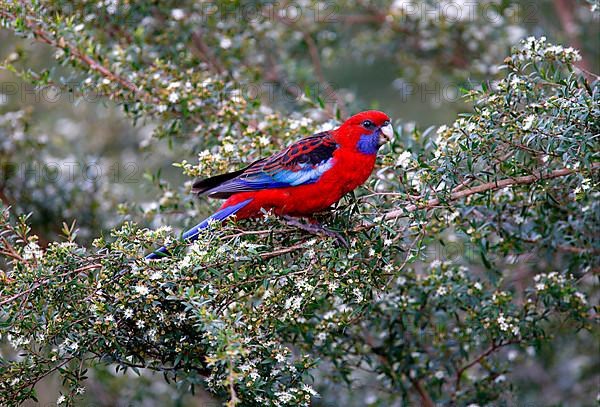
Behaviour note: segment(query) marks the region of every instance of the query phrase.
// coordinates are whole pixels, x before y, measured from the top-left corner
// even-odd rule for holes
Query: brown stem
[[[283,17],[280,17],[278,13],[276,13],[277,19],[284,24],[301,32],[304,40],[307,45],[311,62],[317,78],[324,90],[329,92],[335,99],[337,103],[337,106],[342,117],[342,119],[346,118],[348,114],[345,108],[344,103],[342,98],[328,82],[325,78],[322,68],[318,47],[316,43],[309,32],[301,28],[295,23]],[[335,117],[332,105],[326,102],[327,107],[326,110],[331,117]]]
[[[476,194],[505,188],[516,185],[527,185],[542,180],[551,179],[569,175],[578,171],[576,169],[564,168],[563,169],[555,170],[545,174],[542,173],[534,175],[530,175],[504,179],[486,183],[471,187],[467,187],[463,190],[450,194],[450,197],[445,201],[454,201]],[[415,205],[408,205],[405,209],[388,212],[383,219],[392,219],[404,216],[408,212],[412,212],[423,209],[430,209],[439,205],[442,201],[438,197],[423,204]],[[600,164],[596,164],[592,166],[591,170],[596,170],[600,168]]]
[[[322,65],[320,61],[319,52],[316,43],[312,37],[309,33],[303,31],[303,35],[308,47],[312,63],[316,74],[319,81],[324,88],[323,90],[325,91],[329,90],[331,95],[335,98],[339,110],[342,117],[340,118],[344,119],[348,117],[348,113],[344,106],[344,102],[342,98],[329,83],[325,78],[322,69]],[[331,108],[331,115],[335,114]]]
[[[29,295],[29,294],[42,286],[54,281],[50,278],[43,281],[39,281],[35,283],[32,287],[24,291],[22,291],[10,297],[4,299],[0,301],[0,306],[4,305],[13,301],[25,295]],[[53,275],[53,279],[62,277],[66,276],[70,274],[79,274],[85,271],[101,268],[103,266],[99,264],[92,264],[87,266],[86,266],[54,276]]]
[[[114,73],[110,70],[78,49],[78,48],[67,42],[62,37],[57,39],[51,34],[45,31],[28,18],[23,19],[26,26],[31,29],[35,36],[39,41],[60,49],[67,51],[71,57],[76,59],[86,65],[92,70],[104,77],[119,84],[136,95],[141,94],[140,89],[131,82]],[[8,19],[12,21],[16,20],[17,16],[4,10],[0,10],[0,16]]]
[[[298,250],[299,250],[306,247],[306,241],[302,241],[302,242],[292,246],[280,249],[275,250],[271,252],[265,253],[260,254],[260,257],[264,260],[279,256],[285,254]]]
[[[413,386],[419,395],[421,399],[422,404],[420,404],[424,407],[435,407],[435,405],[427,392],[423,387],[419,380],[410,378],[410,380]]]
[[[203,38],[203,34],[200,29],[192,34],[191,38],[192,40],[193,50],[196,50],[200,58],[205,60],[210,66],[214,73],[221,75],[225,72],[225,69],[219,60],[215,56],[207,45]]]
[[[589,72],[591,68],[586,57],[585,57],[582,45],[578,35],[577,23],[575,21],[573,13],[575,7],[571,0],[554,0],[554,7],[561,24],[563,30],[568,40],[570,46],[580,51],[582,59],[574,64],[581,69],[588,77],[597,76]]]
[[[462,375],[466,370],[475,365],[479,363],[485,358],[497,350],[503,347],[508,345],[520,343],[522,341],[517,339],[505,342],[494,343],[485,351],[470,362],[458,369],[456,373],[455,380],[455,392],[460,389],[460,383]]]

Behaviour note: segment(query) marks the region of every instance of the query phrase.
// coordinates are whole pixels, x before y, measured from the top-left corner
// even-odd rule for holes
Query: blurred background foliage
[[[388,151],[381,169],[361,194],[400,190],[388,177],[390,166],[403,171],[407,166],[394,163],[401,151],[410,150],[420,162],[437,149],[445,133],[434,129],[478,110],[464,95],[472,91],[485,92],[507,74],[499,68],[519,41],[531,35],[578,49],[582,56],[574,65],[591,84],[600,70],[600,33],[596,1],[389,1],[282,2],[188,1],[142,2],[106,0],[102,1],[2,3],[0,93],[0,199],[17,214],[30,214],[29,223],[41,246],[60,239],[62,223],[77,223],[77,243],[89,247],[92,241],[128,221],[152,228],[169,225],[181,231],[209,213],[218,203],[195,199],[189,193],[191,179],[232,169],[320,129],[329,128],[351,113],[368,108],[379,108],[394,118],[398,143]],[[553,321],[548,341],[520,350],[509,349],[502,358],[512,372],[494,379],[511,383],[500,399],[507,405],[593,405],[599,383],[598,331],[574,333],[573,326]],[[205,394],[193,395],[148,370],[124,375],[102,364],[89,371],[81,405],[205,405],[218,402]],[[313,400],[314,405],[404,405],[409,399],[399,397],[394,386],[382,386],[381,373],[352,369],[352,387],[331,378],[337,367],[326,363],[312,372],[321,397]],[[472,273],[483,274],[488,260],[480,260],[475,240],[439,226],[430,230],[426,253],[419,253],[417,270],[427,270],[432,262],[443,257],[472,260]],[[520,253],[510,266],[522,275],[554,270],[555,259],[551,254],[534,264],[519,257],[526,248],[496,248],[503,263],[513,249]],[[598,205],[588,212],[587,229],[572,232],[593,250],[597,250]],[[52,376],[36,386],[41,406],[59,398],[59,380]],[[583,278],[587,267],[597,272],[597,259],[571,252],[582,261],[564,260],[564,268]],[[597,297],[597,281],[583,280],[591,303]],[[588,147],[595,162],[598,133]],[[440,383],[439,400],[449,402]],[[10,355],[11,347],[4,343],[1,353]],[[342,209],[352,214],[352,199]],[[459,217],[468,219],[471,215],[463,210]],[[587,127],[598,132],[598,122]],[[598,93],[591,100],[598,106]]]

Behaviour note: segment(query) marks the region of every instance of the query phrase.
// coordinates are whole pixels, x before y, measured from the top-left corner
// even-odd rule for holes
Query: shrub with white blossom
[[[77,405],[84,397],[90,370],[112,365],[118,372],[153,370],[186,393],[202,387],[227,405],[290,406],[335,403],[363,405],[481,405],[519,402],[519,385],[536,387],[514,371],[513,364],[538,363],[542,354],[560,354],[562,337],[578,355],[592,359],[569,403],[590,404],[598,374],[594,346],[600,338],[597,309],[600,240],[600,80],[579,68],[580,50],[550,43],[545,37],[511,38],[521,27],[506,20],[516,5],[485,1],[473,7],[493,7],[500,24],[488,26],[475,16],[411,13],[413,2],[396,1],[385,7],[354,2],[330,4],[306,1],[298,19],[282,14],[282,4],[255,5],[253,18],[244,18],[224,3],[180,2],[161,4],[103,1],[6,3],[0,10],[1,25],[16,34],[49,45],[62,69],[22,67],[25,53],[8,57],[3,66],[37,86],[77,84],[72,91],[83,99],[91,95],[114,102],[135,125],[155,124],[154,133],[139,142],[143,155],[171,158],[181,185],[162,176],[159,170],[145,177],[154,199],[138,202],[129,190],[104,180],[74,179],[69,183],[27,178],[17,171],[6,172],[0,191],[3,205],[0,214],[0,404],[13,406],[37,397],[35,384],[57,371],[63,380],[58,405]],[[178,235],[216,207],[216,203],[195,203],[190,191],[194,177],[218,174],[280,149],[293,140],[336,125],[361,104],[345,92],[311,92],[310,87],[294,86],[288,78],[330,89],[319,66],[344,54],[367,58],[374,53],[390,54],[414,76],[468,78],[471,72],[491,79],[465,93],[472,109],[449,124],[423,131],[395,121],[396,138],[381,150],[376,174],[361,188],[318,218],[347,237],[350,248],[340,247],[335,240],[298,231],[267,212],[262,219],[213,225],[194,243],[180,241]],[[15,157],[35,164],[53,161],[49,140],[30,131],[30,111],[0,114],[0,165],[10,168]],[[248,97],[248,84],[267,80],[294,96],[290,114],[288,100]],[[144,254],[167,243],[172,255],[157,261],[144,260]],[[353,392],[367,390],[371,401],[351,400]],[[46,195],[60,196],[63,201],[46,201]],[[421,73],[423,61],[434,67]],[[494,63],[499,51],[507,58]],[[353,37],[354,48],[342,46]]]

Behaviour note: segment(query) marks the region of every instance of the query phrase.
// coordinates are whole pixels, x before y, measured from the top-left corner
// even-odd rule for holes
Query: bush
[[[163,196],[139,207],[127,191],[82,179],[53,184],[63,203],[36,198],[35,190],[49,187],[47,180],[24,184],[18,173],[7,172],[0,231],[0,254],[3,258],[0,331],[12,350],[3,353],[0,368],[2,404],[15,405],[36,397],[35,384],[57,370],[64,383],[57,404],[78,402],[91,368],[111,364],[119,371],[152,369],[187,392],[201,386],[229,405],[300,405],[344,399],[338,382],[374,393],[373,404],[406,403],[472,405],[511,400],[528,383],[510,375],[513,361],[541,358],[535,354],[562,352],[555,336],[575,341],[577,354],[586,356],[598,339],[597,310],[591,306],[598,272],[600,83],[573,66],[582,59],[578,50],[549,43],[544,37],[523,39],[498,68],[498,78],[466,92],[473,109],[450,124],[422,131],[395,123],[396,137],[383,151],[377,172],[363,189],[347,197],[321,219],[346,235],[351,247],[341,248],[331,239],[304,234],[266,213],[263,219],[216,226],[191,244],[177,240],[178,232],[164,225],[190,226],[207,210],[196,210],[189,192],[193,177],[216,174],[275,151],[288,142],[342,121],[348,107],[340,94],[327,100],[305,88],[291,87],[284,77],[316,77],[320,86],[328,87],[316,62],[285,67],[304,48],[311,54],[321,22],[313,12],[308,26],[288,19],[241,19],[220,9],[204,15],[195,2],[177,8],[124,3],[126,14],[83,1],[72,7],[57,1],[47,5],[8,4],[0,13],[4,28],[50,45],[77,83],[74,93],[98,92],[117,103],[132,122],[155,121],[154,137],[141,141],[148,157],[168,148],[174,161],[198,152],[198,165],[182,160],[174,164],[190,180],[178,189],[156,172],[146,178]],[[411,55],[430,62],[436,75],[444,75],[444,56],[461,48],[451,35],[460,29],[481,31],[482,21],[422,21],[394,5],[387,16],[363,9],[363,15],[382,25],[378,30],[357,28],[318,42],[344,53],[344,39],[355,34],[358,54],[369,55],[373,42],[401,60]],[[37,163],[47,162],[46,142],[29,132],[27,113],[6,113],[1,120],[3,168],[12,166],[16,155]],[[272,77],[285,92],[301,92],[293,107],[302,114],[285,114],[285,101],[250,99],[242,92],[246,84]],[[415,36],[424,31],[424,23],[440,43],[425,53],[395,42],[394,35],[416,25]],[[497,48],[487,47],[488,37],[480,37],[456,65],[455,80],[478,70],[468,63],[471,52],[483,59]],[[41,87],[54,83],[56,71],[19,69],[16,58],[5,66]],[[173,245],[172,256],[158,261],[144,260],[144,254],[163,244]],[[496,47],[503,48],[507,24],[488,30]],[[582,380],[580,402],[589,402],[595,374],[589,382]],[[272,40],[281,63],[269,63]],[[53,230],[43,242],[37,228]],[[115,222],[115,213],[128,214],[123,222]],[[92,206],[98,216],[84,217]],[[510,8],[495,6],[500,16]]]

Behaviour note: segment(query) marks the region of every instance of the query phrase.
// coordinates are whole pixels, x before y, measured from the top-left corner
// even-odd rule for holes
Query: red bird
[[[377,151],[384,141],[394,136],[389,116],[380,111],[370,110],[352,116],[336,129],[319,133],[300,140],[278,153],[254,162],[244,169],[197,181],[193,185],[192,191],[200,196],[206,194],[211,198],[227,199],[218,211],[202,222],[183,234],[183,240],[196,241],[200,230],[208,227],[211,221],[221,221],[235,214],[238,219],[260,217],[265,209],[290,221],[296,226],[315,232],[315,225],[308,227],[298,221],[298,217],[307,217],[326,209],[367,180],[374,167]],[[146,257],[158,258],[168,253],[166,248],[162,247]],[[320,227],[320,232],[336,236],[332,232]]]

